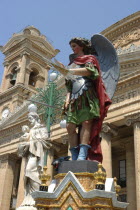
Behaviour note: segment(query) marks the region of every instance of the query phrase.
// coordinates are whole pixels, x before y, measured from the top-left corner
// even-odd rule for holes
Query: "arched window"
[[[17,67],[14,67],[11,71],[11,78],[10,82],[12,86],[14,86],[16,82],[17,74]]]
[[[30,73],[29,80],[29,85],[33,86],[34,88],[36,86],[37,76],[39,73],[37,69],[33,68],[32,67],[32,72]]]

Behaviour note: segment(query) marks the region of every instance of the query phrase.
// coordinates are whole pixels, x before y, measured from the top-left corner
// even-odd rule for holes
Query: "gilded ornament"
[[[99,163],[98,166],[98,171],[94,173],[94,177],[97,182],[96,187],[96,189],[102,189],[103,191],[104,187],[106,178],[106,172],[102,170],[103,168],[101,163]]]
[[[117,197],[120,195],[118,194],[121,190],[121,186],[119,185],[117,185],[117,179],[118,178],[114,177],[114,182],[116,194]]]
[[[40,181],[41,179],[41,183],[40,190],[42,191],[46,191],[48,188],[47,180],[48,182],[50,179],[50,175],[47,174],[47,166],[44,166],[43,169],[43,174],[42,172],[39,176]]]

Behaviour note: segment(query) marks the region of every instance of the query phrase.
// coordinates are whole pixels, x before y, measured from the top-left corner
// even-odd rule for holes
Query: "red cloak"
[[[73,62],[78,65],[86,64],[86,63],[90,62],[98,69],[99,73],[99,77],[95,80],[94,79],[95,89],[96,93],[99,100],[100,112],[100,116],[98,119],[94,119],[93,122],[91,133],[90,137],[89,144],[91,147],[88,152],[88,156],[87,159],[90,160],[95,160],[99,162],[102,162],[102,158],[103,159],[100,141],[100,137],[99,134],[101,131],[103,121],[107,114],[108,109],[111,104],[111,101],[107,94],[101,77],[101,73],[100,69],[99,64],[95,56],[91,55],[83,55],[85,56],[80,56],[75,59],[74,60]]]

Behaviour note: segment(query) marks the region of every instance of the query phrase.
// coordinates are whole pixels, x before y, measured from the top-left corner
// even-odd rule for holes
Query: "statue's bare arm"
[[[70,69],[69,72],[74,75],[85,76],[91,76],[92,72],[89,70],[85,68],[77,68],[75,69]]]

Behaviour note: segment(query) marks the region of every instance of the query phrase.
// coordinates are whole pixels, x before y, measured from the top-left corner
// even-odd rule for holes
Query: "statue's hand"
[[[46,142],[46,146],[45,144],[47,150],[48,149],[49,149],[53,146],[51,142],[49,142],[51,141],[47,139]]]
[[[64,77],[68,80],[75,80],[80,76],[76,75],[75,76],[75,71],[77,71],[73,69],[69,69],[67,72],[66,76]]]

